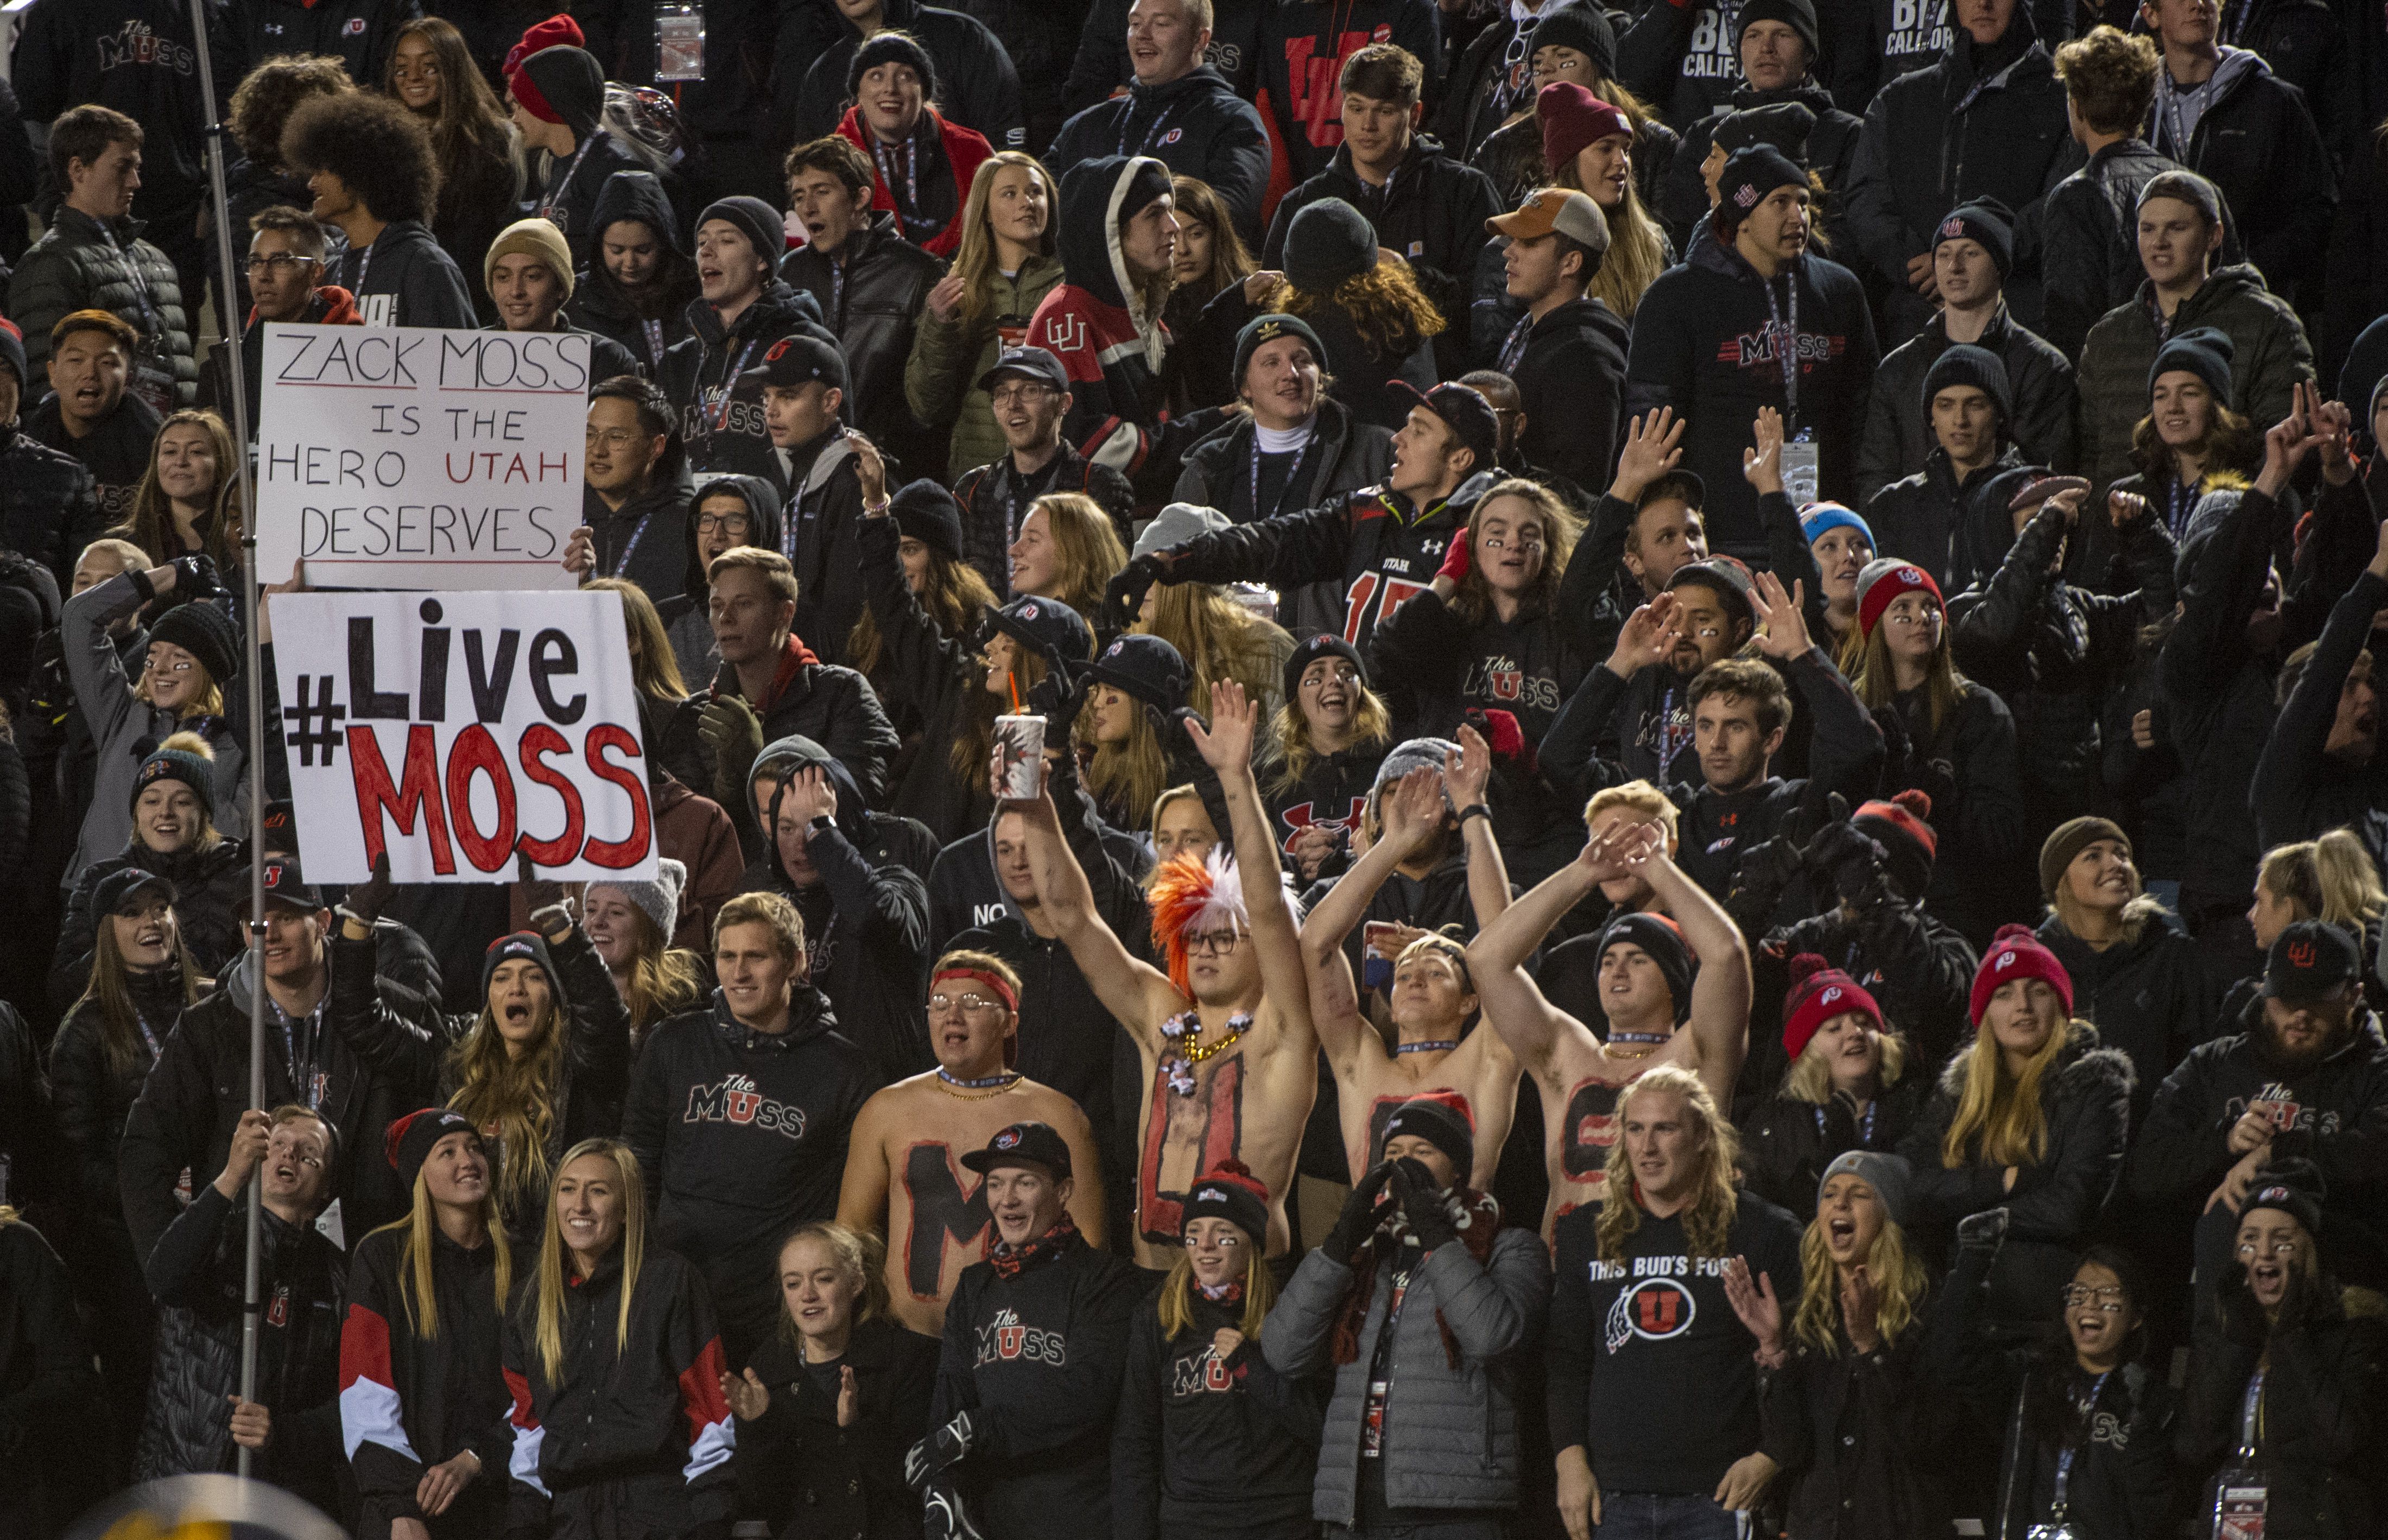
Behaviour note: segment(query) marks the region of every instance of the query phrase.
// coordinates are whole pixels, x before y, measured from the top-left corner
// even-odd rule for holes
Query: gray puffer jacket
[[[153,748],[179,730],[201,732],[212,748],[211,820],[220,830],[246,827],[248,797],[243,737],[226,716],[180,718],[136,698],[108,626],[144,603],[127,573],[107,580],[69,600],[61,615],[62,653],[77,703],[95,746],[92,796],[74,857],[63,877],[61,888],[70,893],[76,878],[93,862],[121,853],[131,839],[133,786],[146,744]],[[230,681],[219,681],[228,698],[235,693]]]
[[[8,284],[8,313],[21,329],[29,367],[38,372],[49,355],[52,326],[70,312],[93,307],[118,314],[143,334],[145,350],[173,375],[176,406],[194,404],[198,375],[188,317],[175,267],[159,248],[140,239],[143,224],[128,217],[105,223],[77,210],[61,206],[42,238],[24,255]]]
[[[1509,1228],[1497,1233],[1486,1262],[1479,1263],[1462,1240],[1447,1243],[1429,1254],[1406,1292],[1389,1365],[1395,1398],[1384,1420],[1383,1463],[1387,1502],[1393,1507],[1470,1510],[1516,1508],[1520,1496],[1516,1383],[1520,1352],[1538,1337],[1549,1293],[1547,1253],[1533,1230]],[[1392,1293],[1391,1255],[1381,1262],[1352,1363],[1333,1364],[1332,1343],[1354,1276],[1348,1265],[1314,1250],[1299,1266],[1264,1328],[1263,1347],[1269,1367],[1290,1378],[1332,1369],[1336,1383],[1324,1422],[1313,1516],[1325,1522],[1350,1525],[1355,1521],[1361,1440],[1370,1371]],[[1454,1368],[1442,1335],[1446,1326],[1462,1362]]]

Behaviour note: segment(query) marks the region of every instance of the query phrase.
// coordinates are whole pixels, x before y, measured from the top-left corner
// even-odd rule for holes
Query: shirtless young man
[[[1086,981],[1137,1044],[1148,1093],[1139,1114],[1136,1261],[1147,1269],[1167,1268],[1182,1252],[1181,1203],[1199,1177],[1229,1158],[1240,1159],[1271,1193],[1266,1254],[1282,1255],[1291,1244],[1285,1206],[1303,1128],[1316,1091],[1316,1046],[1293,910],[1282,893],[1277,851],[1250,763],[1259,710],[1239,685],[1215,684],[1210,729],[1188,724],[1197,750],[1218,775],[1230,813],[1234,864],[1223,867],[1219,851],[1200,873],[1174,861],[1155,874],[1151,895],[1155,940],[1168,954],[1168,974],[1134,957],[1095,911],[1087,878],[1061,838],[1049,794],[1017,806],[1024,812],[1037,893],[1046,913]]]
[[[1518,1063],[1499,1033],[1481,1028],[1463,1037],[1463,1027],[1480,1009],[1462,943],[1435,933],[1417,934],[1395,958],[1390,1002],[1399,1047],[1391,1054],[1365,1012],[1342,945],[1380,885],[1407,854],[1433,839],[1455,807],[1467,852],[1471,903],[1480,926],[1509,906],[1508,879],[1482,807],[1491,757],[1488,745],[1472,729],[1462,728],[1459,755],[1448,757],[1444,770],[1416,769],[1379,794],[1380,834],[1357,863],[1321,897],[1302,926],[1302,947],[1310,983],[1312,1014],[1339,1092],[1340,1130],[1353,1181],[1368,1172],[1392,1112],[1410,1099],[1431,1094],[1454,1105],[1471,1130],[1472,1168],[1460,1176],[1465,1184],[1488,1190],[1515,1113]]]
[[[1590,837],[1581,856],[1485,924],[1467,953],[1486,1015],[1539,1088],[1547,1131],[1545,1154],[1550,1190],[1543,1229],[1547,1241],[1559,1215],[1602,1199],[1604,1163],[1618,1135],[1613,1114],[1618,1089],[1656,1065],[1676,1063],[1695,1072],[1725,1107],[1745,1056],[1751,985],[1747,946],[1726,912],[1664,855],[1662,829],[1656,823],[1629,822]],[[1604,1044],[1575,1016],[1552,1006],[1521,965],[1553,925],[1594,887],[1632,873],[1648,883],[1669,916],[1632,912],[1610,922],[1599,948],[1600,999],[1609,1019],[1609,1039]],[[1688,1016],[1677,1008],[1687,986]]]
[[[958,949],[938,960],[930,983],[926,1020],[939,1068],[882,1088],[862,1104],[851,1130],[836,1218],[851,1229],[877,1231],[887,1238],[884,1279],[896,1319],[906,1329],[934,1338],[942,1335],[946,1303],[964,1268],[983,1259],[996,1238],[981,1177],[961,1163],[1010,1124],[1032,1120],[1052,1126],[1068,1144],[1078,1178],[1067,1208],[1091,1245],[1103,1245],[1105,1226],[1099,1170],[1091,1124],[1077,1105],[1062,1093],[1027,1078],[1011,1067],[1017,1049],[1019,977],[1008,964],[987,953]]]

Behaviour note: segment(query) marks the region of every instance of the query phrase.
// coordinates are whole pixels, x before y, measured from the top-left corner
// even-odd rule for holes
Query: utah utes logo
[[[1046,329],[1047,345],[1059,353],[1065,354],[1081,350],[1086,345],[1087,334],[1083,316],[1073,314],[1048,319]]]
[[[277,1287],[268,1306],[265,1317],[267,1325],[276,1328],[286,1327],[289,1320],[290,1290],[286,1284]]]
[[[1161,148],[1178,143],[1183,138],[1183,130],[1179,128],[1172,128],[1160,137],[1158,144]]]
[[[1194,1195],[1194,1201],[1201,1203],[1224,1203],[1227,1201],[1227,1195],[1225,1190],[1217,1187],[1205,1187],[1198,1190]]]
[[[1023,606],[1021,612],[1021,617],[1023,621],[1033,622],[1038,617],[1039,611],[1037,605],[1033,603]]]
[[[1021,1135],[1017,1129],[1007,1128],[998,1134],[993,1141],[993,1148],[999,1150],[1009,1150],[1016,1148],[1021,1143]]]
[[[776,362],[786,354],[791,346],[792,338],[783,337],[772,344],[764,356],[767,363]]]
[[[2312,942],[2293,942],[2288,948],[2288,959],[2293,967],[2304,969],[2313,966],[2316,959],[2316,948]]]
[[[1965,234],[1963,221],[1953,215],[1944,220],[1937,233],[1937,239],[1942,241],[1962,237]]]
[[[1737,205],[1745,210],[1753,207],[1759,196],[1757,188],[1753,185],[1746,185],[1736,189],[1734,199]]]
[[[1842,991],[1838,986],[1828,987],[1822,995],[1820,1003],[1827,1007],[1840,999]]]
[[[1658,1342],[1680,1335],[1689,1328],[1696,1315],[1696,1303],[1683,1285],[1670,1278],[1645,1279],[1619,1295],[1607,1313],[1604,1335],[1607,1350],[1613,1355],[1634,1337]]]
[[[343,29],[344,35],[356,36],[363,35],[366,30],[366,22],[362,17],[349,19]]]
[[[1994,972],[2003,972],[2013,964],[2016,955],[2013,950],[2001,953],[1994,964]]]

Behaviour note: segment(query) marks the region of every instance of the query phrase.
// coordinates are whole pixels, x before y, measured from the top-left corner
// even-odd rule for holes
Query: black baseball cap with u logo
[[[789,389],[816,382],[842,390],[849,388],[846,363],[840,350],[819,338],[798,333],[781,337],[764,353],[762,363],[741,373],[740,380]]]
[[[1010,1125],[998,1131],[983,1150],[966,1152],[959,1158],[966,1168],[984,1175],[999,1166],[1036,1165],[1047,1169],[1056,1180],[1071,1177],[1073,1171],[1071,1152],[1065,1140],[1054,1127],[1041,1121],[1023,1121]]]
[[[2353,936],[2340,926],[2324,921],[2299,921],[2284,928],[2269,948],[2262,993],[2267,997],[2290,1000],[2311,999],[2328,994],[2358,976],[2361,966],[2360,952]]]

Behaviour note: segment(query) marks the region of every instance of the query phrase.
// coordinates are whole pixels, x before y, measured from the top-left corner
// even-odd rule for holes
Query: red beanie
[[[551,46],[565,45],[585,48],[586,39],[578,24],[567,14],[559,13],[529,28],[505,56],[501,71],[503,82],[512,88],[522,61],[533,54]],[[561,121],[560,118],[541,114],[549,121]],[[532,108],[531,100],[525,99],[524,106]]]
[[[1861,572],[1857,587],[1859,625],[1861,637],[1870,637],[1882,615],[1894,601],[1905,594],[1918,592],[1929,593],[1935,605],[1945,612],[1945,602],[1937,583],[1928,572],[1912,563],[1893,558],[1877,558]]]
[[[1555,178],[1566,173],[1582,149],[1609,136],[1632,134],[1631,121],[1620,108],[1594,96],[1587,88],[1571,83],[1555,83],[1543,88],[1536,100],[1535,108],[1549,174]]]
[[[1789,969],[1793,983],[1785,1000],[1782,1040],[1788,1059],[1796,1063],[1818,1029],[1827,1021],[1851,1011],[1870,1015],[1877,1031],[1885,1029],[1882,1013],[1874,997],[1844,971],[1831,967],[1822,956],[1803,952],[1790,959]]]
[[[1975,974],[1970,996],[1970,1018],[1978,1028],[1990,998],[2000,986],[2013,980],[2037,978],[2047,983],[2056,991],[2068,1018],[2073,1011],[2073,986],[2069,975],[2055,955],[2038,941],[2030,927],[2013,923],[1999,929]]]

